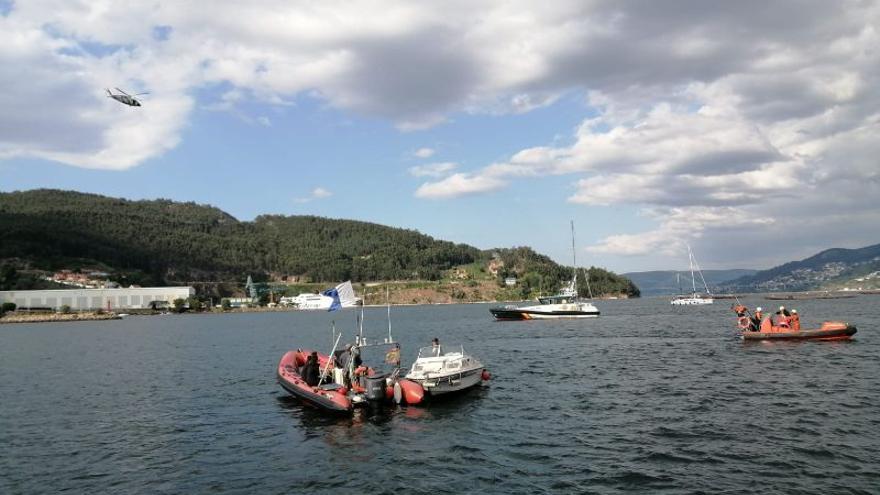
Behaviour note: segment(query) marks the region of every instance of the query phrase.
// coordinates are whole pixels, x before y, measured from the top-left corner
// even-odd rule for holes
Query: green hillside
[[[0,260],[20,271],[98,269],[111,273],[124,284],[156,285],[198,282],[239,282],[251,274],[255,281],[268,280],[292,283],[393,280],[440,281],[462,266],[477,267],[486,279],[517,275],[530,291],[556,288],[572,271],[527,248],[501,249],[483,251],[471,246],[439,240],[412,230],[393,228],[372,223],[307,216],[264,215],[245,223],[214,207],[160,199],[135,201],[60,190],[34,190],[0,194]],[[627,280],[595,267],[591,272],[600,290],[637,296],[639,290]],[[486,270],[492,263],[503,272]]]

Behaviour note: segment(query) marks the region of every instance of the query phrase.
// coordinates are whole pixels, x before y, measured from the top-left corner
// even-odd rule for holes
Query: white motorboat
[[[560,294],[537,298],[540,304],[536,305],[519,307],[511,305],[500,307],[490,308],[490,312],[498,320],[519,320],[573,318],[592,318],[600,316],[600,312],[592,303],[577,300],[576,283],[574,278],[568,286],[563,289]]]
[[[688,251],[690,270],[691,274],[693,291],[691,295],[675,295],[671,302],[672,305],[705,305],[714,303],[714,299],[710,292],[697,262],[689,245],[687,247]],[[697,294],[695,280],[695,269],[699,274],[706,290],[706,295]]]
[[[538,297],[539,305],[526,306],[520,307],[509,305],[501,307],[490,308],[491,314],[498,320],[518,320],[576,318],[592,318],[600,316],[600,311],[590,302],[579,300],[577,286],[577,274],[574,235],[574,226],[572,221],[571,227],[572,231],[572,246],[574,271],[572,280],[557,295]],[[585,278],[589,294],[592,300],[592,293],[589,284],[589,272],[585,272]]]
[[[421,385],[425,391],[433,396],[461,391],[477,385],[483,380],[488,378],[484,372],[484,366],[479,360],[465,353],[463,346],[434,346],[424,347],[419,350],[418,356],[405,378]]]

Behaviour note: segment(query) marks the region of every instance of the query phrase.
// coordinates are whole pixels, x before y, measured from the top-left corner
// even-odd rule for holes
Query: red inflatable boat
[[[769,331],[748,331],[742,332],[741,337],[745,340],[758,340],[767,341],[790,340],[846,340],[851,338],[857,331],[856,327],[844,322],[839,322],[825,321],[819,329],[809,329],[797,331],[793,331],[788,328],[771,326]]]
[[[348,391],[340,385],[335,383],[329,383],[316,387],[309,386],[301,376],[299,370],[305,363],[307,358],[311,351],[299,349],[285,353],[278,365],[277,375],[280,385],[291,394],[302,400],[327,411],[342,413],[350,413],[353,409],[353,402],[348,395]],[[318,359],[321,370],[325,369],[328,359],[326,355],[318,353]]]
[[[851,338],[857,331],[856,327],[845,322],[831,321],[823,322],[819,329],[801,329],[798,315],[777,315],[775,323],[771,317],[762,318],[758,328],[754,327],[747,308],[740,304],[731,308],[738,316],[737,325],[742,331],[740,335],[743,340],[752,341],[810,340],[846,340]]]
[[[355,372],[362,377],[360,384],[354,382],[350,390],[338,383],[333,383],[334,363],[327,367],[329,357],[317,352],[320,370],[327,370],[327,375],[322,385],[313,387],[308,385],[299,372],[312,351],[298,349],[284,354],[278,365],[277,374],[278,381],[285,390],[301,400],[326,411],[340,413],[351,413],[356,405],[365,404],[369,401],[391,401],[413,405],[422,403],[425,393],[421,385],[405,378],[397,378],[396,372],[389,378],[383,375],[376,375],[371,368],[361,367]]]

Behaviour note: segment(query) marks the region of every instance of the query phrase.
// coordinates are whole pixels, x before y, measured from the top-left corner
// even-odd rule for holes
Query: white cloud
[[[425,158],[429,158],[435,154],[435,150],[431,148],[426,147],[422,147],[417,150],[413,153],[415,157],[424,159]]]
[[[415,194],[416,197],[428,199],[439,199],[455,197],[465,195],[483,193],[499,189],[505,185],[505,182],[499,179],[485,176],[472,176],[467,174],[457,173],[437,182],[424,184],[418,188]]]
[[[333,195],[333,193],[326,189],[322,187],[317,187],[311,191],[310,196],[304,197],[294,198],[294,202],[299,203],[306,203],[310,202],[314,200],[321,199],[329,197]]]
[[[425,176],[436,177],[440,177],[445,175],[456,168],[457,168],[458,164],[451,162],[441,162],[439,163],[434,163],[410,167],[408,170],[410,174],[415,177],[421,177]]]
[[[736,99],[746,125],[793,116],[818,116],[834,105],[876,108],[876,55],[878,14],[876,4],[857,1],[831,4],[820,0],[798,3],[740,4],[721,10],[696,3],[673,8],[606,1],[561,1],[535,8],[528,3],[492,1],[476,5],[462,1],[415,4],[401,0],[388,0],[382,3],[330,1],[315,5],[256,0],[245,5],[133,0],[123,9],[108,1],[33,0],[13,3],[9,14],[0,17],[0,72],[5,94],[20,105],[4,107],[0,127],[19,131],[0,134],[0,152],[7,156],[43,156],[83,166],[126,168],[175,146],[191,110],[194,91],[207,85],[229,85],[229,96],[211,105],[233,106],[248,98],[283,106],[299,93],[324,99],[332,107],[392,120],[401,130],[416,130],[447,122],[451,112],[520,113],[546,106],[573,89],[587,91],[606,102],[604,122],[612,126],[629,111],[664,100],[676,105],[678,95],[693,101],[697,95],[690,85],[702,86],[707,93],[700,102],[723,108],[707,97]],[[100,104],[97,89],[111,84],[152,91],[150,102],[139,114],[152,114],[146,126],[120,109]],[[136,149],[115,146],[113,129],[124,125],[138,136]],[[848,125],[858,112],[839,111],[826,125]],[[36,100],[54,103],[34,113]]]

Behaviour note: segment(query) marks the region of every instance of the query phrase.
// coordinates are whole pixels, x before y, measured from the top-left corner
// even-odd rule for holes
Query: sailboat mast
[[[697,270],[701,277],[701,281],[702,281],[706,290],[706,295],[711,295],[711,293],[709,290],[703,274],[701,269],[695,257],[694,258],[694,264]]]
[[[575,237],[575,236],[573,220],[570,221],[571,226],[572,242],[573,263],[573,267],[576,269],[577,266],[576,261]]]
[[[391,310],[390,301],[390,297],[389,288],[386,284],[386,301],[387,307],[388,329],[388,338],[387,342],[389,343],[393,342],[392,332],[391,315],[390,308]]]
[[[692,252],[690,247],[689,244],[687,245],[689,257],[689,264],[692,277],[693,294],[696,295],[695,279],[694,268],[694,260]]]

